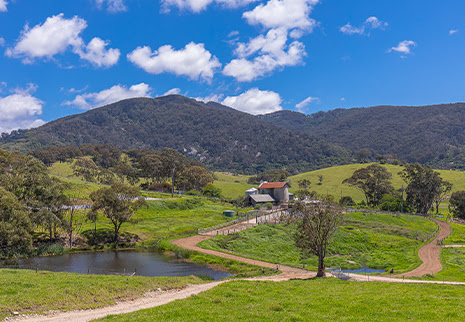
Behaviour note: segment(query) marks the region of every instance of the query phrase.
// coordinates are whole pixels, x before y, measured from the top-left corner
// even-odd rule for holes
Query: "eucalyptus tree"
[[[361,168],[355,171],[351,177],[343,180],[342,184],[347,184],[360,190],[364,193],[368,205],[373,206],[378,206],[384,194],[392,192],[394,188],[391,183],[392,174],[384,167],[377,164],[373,164],[363,168]]]
[[[114,229],[114,242],[118,243],[119,232],[122,225],[130,220],[138,209],[143,206],[149,206],[145,200],[141,195],[139,190],[133,187],[128,186],[121,183],[116,183],[109,187],[105,187],[91,193],[90,196],[93,202],[91,213],[95,213],[101,210],[105,216],[112,222]]]
[[[311,202],[298,201],[293,206],[290,215],[290,221],[296,223],[297,229],[295,236],[296,243],[300,249],[305,253],[312,254],[318,256],[318,266],[317,277],[325,277],[325,267],[324,260],[326,256],[328,247],[331,243],[334,236],[338,228],[343,223],[343,218],[342,209],[331,198],[321,197],[319,201]]]
[[[429,166],[416,163],[407,165],[399,174],[401,177],[407,184],[406,190],[407,196],[406,201],[408,205],[418,213],[427,214],[432,206],[434,201],[441,197],[442,193],[451,187],[450,183],[442,179],[439,172],[433,171]]]

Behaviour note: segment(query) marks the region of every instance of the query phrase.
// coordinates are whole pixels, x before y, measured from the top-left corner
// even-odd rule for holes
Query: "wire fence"
[[[271,223],[275,224],[278,223],[283,215],[287,214],[287,210],[282,210],[278,209],[271,212],[259,211],[251,211],[244,214],[238,218],[232,221],[227,222],[214,226],[206,228],[201,228],[197,230],[199,235],[226,235],[244,230],[255,226],[261,224],[267,223]]]

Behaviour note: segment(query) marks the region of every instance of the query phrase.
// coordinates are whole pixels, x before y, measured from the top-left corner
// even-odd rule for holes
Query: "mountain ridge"
[[[0,147],[12,150],[29,151],[53,145],[80,145],[88,143],[108,143],[121,149],[142,148],[161,149],[165,147],[173,148],[216,169],[249,173],[256,173],[267,169],[285,167],[294,172],[319,168],[351,161],[351,153],[347,150],[306,134],[288,130],[257,119],[253,116],[216,103],[205,103],[178,95],[171,95],[157,98],[132,98],[49,122],[38,128],[29,130],[13,137],[3,138]]]
[[[442,104],[419,106],[395,106],[383,105],[364,108],[338,109],[306,115],[298,112],[278,112],[256,117],[272,124],[278,124],[285,128],[299,131],[325,139],[332,143],[349,149],[354,152],[365,147],[375,154],[396,154],[399,158],[408,162],[420,162],[443,168],[462,168],[465,163],[465,103]]]

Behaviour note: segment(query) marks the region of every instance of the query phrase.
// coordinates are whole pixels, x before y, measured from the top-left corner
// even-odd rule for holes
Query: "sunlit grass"
[[[341,320],[358,321],[404,321],[408,320],[423,321],[460,321],[465,319],[464,303],[465,299],[465,287],[453,285],[433,285],[386,283],[369,282],[371,283],[350,282],[333,279],[315,279],[303,281],[297,280],[283,282],[260,282],[238,281],[226,283],[193,297],[154,308],[121,315],[104,318],[105,321],[152,321],[156,320],[173,321],[337,321]]]

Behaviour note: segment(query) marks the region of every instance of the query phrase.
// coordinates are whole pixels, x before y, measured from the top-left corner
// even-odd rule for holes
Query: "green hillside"
[[[359,190],[342,183],[343,180],[351,176],[355,170],[368,166],[370,164],[351,164],[349,165],[337,166],[304,173],[290,177],[292,190],[299,188],[297,182],[303,179],[307,179],[311,181],[311,190],[314,190],[320,194],[329,194],[335,196],[338,200],[341,196],[351,196],[357,203],[365,199],[363,193]],[[441,173],[441,177],[453,184],[452,192],[460,190],[465,190],[465,172],[456,170],[435,170]],[[395,165],[385,164],[384,166],[393,175],[392,182],[393,186],[397,189],[401,188],[406,183],[399,177],[398,173],[404,167]],[[318,175],[324,176],[323,177],[322,185],[318,185]]]
[[[224,171],[236,171],[244,174],[260,172],[267,169],[285,167],[296,173],[350,162],[353,154],[346,149],[328,143],[323,139],[306,134],[291,131],[256,118],[249,114],[215,104],[207,104],[178,95],[171,95],[157,98],[137,98],[129,99],[91,110],[81,114],[72,115],[47,123],[40,127],[3,136],[0,140],[0,148],[26,152],[50,146],[72,145],[77,146],[89,143],[110,144],[122,150],[137,148],[161,150],[166,147],[174,149],[207,165],[212,169]]]
[[[355,152],[363,148],[367,148],[374,154],[396,154],[399,159],[412,163],[417,162],[433,165],[433,167],[446,169],[455,168],[461,169],[465,168],[465,133],[464,129],[465,117],[465,103],[457,103],[453,104],[447,104],[423,106],[378,106],[366,108],[336,109],[325,112],[321,111],[310,115],[289,111],[281,111],[257,117],[258,118],[293,131],[301,131],[325,139],[332,143],[349,149]]]

